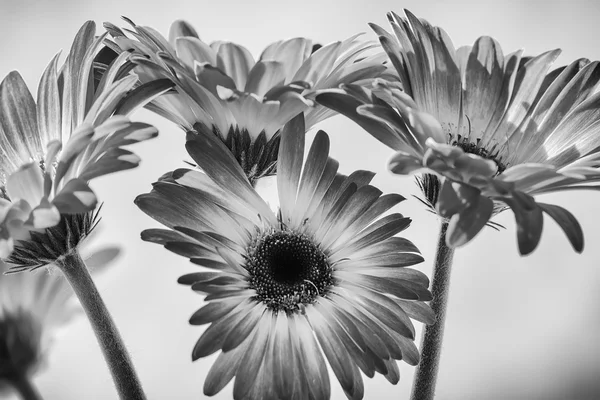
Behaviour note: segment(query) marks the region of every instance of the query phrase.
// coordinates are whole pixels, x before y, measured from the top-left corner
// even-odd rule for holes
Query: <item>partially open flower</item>
[[[103,36],[95,38],[95,24],[89,21],[80,29],[63,66],[59,67],[59,55],[55,56],[46,69],[39,84],[36,102],[18,72],[12,71],[0,84],[0,257],[20,268],[34,268],[54,261],[56,257],[77,245],[93,228],[95,215],[90,215],[97,206],[97,199],[87,182],[96,177],[138,166],[140,158],[122,147],[155,137],[158,131],[148,124],[130,121],[125,115],[173,86],[164,79],[136,89],[136,76],[125,76],[128,72],[124,67],[126,55],[120,56],[108,66],[95,61],[102,47]],[[28,240],[38,241],[37,237],[45,235],[49,246],[32,246]],[[98,80],[99,70],[103,71],[103,78]]]
[[[417,365],[419,354],[413,341],[415,332],[410,318],[429,323],[435,318],[425,301],[431,300],[427,276],[407,267],[423,261],[416,247],[408,240],[394,236],[409,226],[411,220],[398,213],[380,216],[404,199],[399,194],[384,195],[369,183],[374,174],[362,170],[346,176],[337,173],[338,162],[328,157],[330,139],[322,130],[318,133],[304,162],[304,122],[301,114],[283,127],[277,177],[280,208],[276,215],[247,181],[243,171],[223,143],[213,136],[191,136],[185,147],[205,173],[195,170],[176,170],[155,184],[151,193],[139,196],[136,203],[142,210],[171,229],[150,229],[142,233],[142,239],[154,242],[202,267],[201,272],[184,275],[178,281],[205,295],[207,304],[192,316],[190,322],[195,325],[210,324],[197,343],[192,354],[194,360],[221,351],[205,381],[204,394],[215,395],[235,376],[234,399],[329,399],[330,386],[324,354],[349,399],[362,399],[364,392],[361,371],[370,378],[377,372],[394,384],[400,379],[396,360],[403,359],[411,365]]]
[[[428,201],[450,223],[446,237],[449,246],[465,245],[486,225],[494,214],[510,207],[515,214],[520,253],[527,254],[535,249],[540,240],[544,213],[553,218],[562,228],[576,251],[583,250],[583,233],[574,216],[562,207],[536,202],[532,196],[555,191],[599,188],[588,184],[600,181],[600,63],[582,59],[548,72],[561,50],[553,50],[534,57],[522,57],[522,50],[505,56],[498,43],[490,37],[481,37],[472,45],[455,49],[447,33],[406,11],[406,19],[391,12],[389,16],[394,35],[372,24],[400,77],[400,83],[376,81],[369,90],[351,85],[317,96],[317,101],[350,117],[375,137],[396,151],[390,162],[390,170],[399,174],[427,172],[420,184]]]
[[[0,261],[0,395],[4,394],[11,386],[19,385],[22,380],[27,380],[44,365],[50,348],[57,330],[63,326],[76,314],[78,309],[68,302],[71,292],[66,281],[60,277],[50,275],[45,271],[28,274],[4,275],[8,270],[8,266]]]
[[[153,101],[147,108],[177,124],[186,132],[217,136],[228,146],[252,184],[260,177],[275,174],[280,129],[293,117],[303,111],[306,115],[306,129],[335,113],[331,110],[313,103],[312,99],[316,90],[337,87],[343,83],[363,84],[386,72],[385,53],[371,51],[377,45],[358,40],[358,35],[341,42],[336,42],[316,48],[310,39],[297,38],[275,42],[264,49],[257,62],[245,47],[234,43],[220,41],[208,44],[201,40],[193,27],[182,21],[176,21],[171,27],[168,41],[152,28],[136,25],[129,21],[136,32],[129,32],[136,40],[127,37],[126,32],[111,24],[104,24],[115,40],[114,51],[131,51],[138,56],[132,59],[138,65],[134,70],[142,82],[150,82],[156,79],[167,78],[176,82],[176,92],[170,92]]]

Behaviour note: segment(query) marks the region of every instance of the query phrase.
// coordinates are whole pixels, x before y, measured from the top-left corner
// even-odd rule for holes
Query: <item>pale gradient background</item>
[[[579,400],[600,398],[600,290],[600,261],[599,193],[580,192],[572,195],[547,195],[543,200],[568,207],[580,221],[587,236],[584,255],[575,254],[560,229],[548,218],[540,246],[534,254],[525,258],[518,257],[513,216],[508,211],[495,220],[508,228],[500,233],[487,229],[456,255],[445,342],[437,399],[552,399]],[[325,44],[361,31],[368,32],[367,21],[387,26],[385,12],[406,8],[447,30],[456,45],[471,43],[478,35],[491,35],[500,41],[506,53],[524,47],[529,55],[560,46],[565,51],[559,60],[562,64],[580,56],[599,60],[598,29],[600,3],[593,1],[472,2],[319,0],[288,2],[274,0],[255,2],[112,0],[84,1],[0,0],[0,76],[16,68],[34,90],[46,64],[60,48],[67,50],[76,31],[85,20],[108,21],[122,25],[119,15],[126,15],[139,24],[152,26],[166,34],[171,21],[182,17],[192,23],[206,42],[219,39],[243,42],[256,56],[270,41],[303,35]],[[135,117],[155,124],[162,131],[159,138],[134,149],[144,158],[141,168],[95,181],[92,186],[104,202],[103,229],[95,244],[112,243],[128,244],[113,270],[97,282],[132,354],[149,399],[203,399],[202,384],[214,357],[190,362],[191,349],[203,329],[187,325],[188,317],[203,304],[200,296],[176,283],[177,277],[195,268],[185,259],[139,239],[140,230],[158,225],[133,205],[134,196],[150,190],[150,183],[164,172],[182,166],[184,135],[174,125],[142,111]],[[391,152],[341,116],[320,125],[332,137],[332,152],[345,172],[360,168],[379,172],[374,182],[385,192],[398,192],[410,198],[397,209],[414,220],[406,234],[422,251],[427,261],[418,267],[430,275],[439,222],[409,195],[418,192],[411,178],[398,178],[386,172],[383,164]],[[94,337],[85,319],[80,319],[60,338],[51,356],[50,367],[35,380],[47,400],[112,399],[117,398]],[[382,378],[366,380],[366,399],[408,399],[414,369],[401,362],[401,382],[394,387]],[[333,386],[333,399],[345,399],[336,381]],[[229,399],[233,390],[231,384],[215,398]]]

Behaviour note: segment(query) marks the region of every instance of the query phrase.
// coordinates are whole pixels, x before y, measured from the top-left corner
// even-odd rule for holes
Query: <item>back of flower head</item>
[[[10,272],[32,271],[50,264],[56,265],[66,277],[78,296],[95,330],[122,398],[144,398],[121,340],[80,255],[79,247],[98,223],[100,210],[96,196],[87,183],[94,178],[136,167],[140,161],[139,157],[123,147],[156,137],[158,131],[148,124],[132,121],[126,116],[173,86],[168,80],[158,80],[139,86],[137,76],[128,74],[127,54],[122,54],[112,60],[109,65],[102,64],[104,35],[97,37],[95,24],[89,20],[79,30],[63,65],[59,66],[60,53],[54,57],[42,75],[35,100],[17,71],[11,72],[0,85],[0,255],[10,266]]]
[[[357,35],[344,40],[319,47],[306,38],[295,38],[272,43],[263,51],[257,62],[245,47],[234,43],[219,41],[208,44],[202,41],[193,27],[184,21],[175,21],[171,27],[168,40],[150,27],[139,26],[128,20],[134,31],[121,29],[110,23],[104,24],[114,41],[111,45],[115,52],[131,51],[135,55],[132,59],[137,65],[133,72],[138,74],[141,82],[148,82],[166,77],[176,83],[175,90],[157,98],[146,107],[175,123],[186,132],[201,135],[215,135],[222,140],[233,154],[252,184],[262,177],[276,174],[280,129],[299,112],[306,114],[306,129],[331,116],[335,112],[312,102],[317,89],[335,88],[344,83],[366,84],[376,77],[388,73],[384,55],[374,43],[360,41]]]

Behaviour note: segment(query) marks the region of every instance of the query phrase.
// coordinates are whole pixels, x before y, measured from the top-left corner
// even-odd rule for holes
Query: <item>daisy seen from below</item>
[[[549,71],[560,50],[549,51],[534,57],[524,57],[521,50],[504,56],[500,45],[491,37],[481,37],[471,46],[464,46],[455,50],[446,32],[407,12],[407,19],[392,13],[390,19],[395,36],[372,24],[398,73],[401,83],[376,82],[369,91],[354,87],[319,96],[319,101],[351,117],[375,137],[396,151],[390,162],[390,169],[397,174],[427,172],[421,181],[425,197],[441,216],[449,220],[447,243],[453,247],[467,244],[498,211],[511,208],[515,215],[520,254],[530,254],[540,242],[544,212],[561,226],[576,251],[583,251],[583,233],[574,216],[563,207],[534,201],[534,195],[565,190],[598,189],[593,183],[599,181],[600,139],[600,95],[598,91],[600,76],[599,62],[582,59]]]
[[[94,61],[102,47],[103,37],[95,38],[95,24],[89,21],[79,31],[63,66],[59,67],[57,54],[45,70],[39,84],[36,102],[18,71],[10,72],[0,84],[0,256],[18,268],[27,269],[34,268],[53,262],[56,254],[46,254],[42,248],[30,251],[28,242],[31,237],[30,233],[54,227],[62,221],[68,225],[76,225],[81,214],[95,210],[99,201],[86,182],[99,176],[136,167],[140,161],[139,157],[122,147],[155,137],[157,130],[148,124],[130,121],[126,115],[172,85],[164,80],[134,90],[136,76],[128,76],[124,68],[125,56],[117,58],[109,68]],[[100,70],[104,71],[102,79],[96,80]],[[82,237],[88,233],[80,227]]]
[[[204,393],[211,396],[223,389],[234,377],[233,399],[328,399],[330,395],[327,360],[348,398],[361,399],[364,393],[361,371],[370,378],[377,372],[394,384],[399,381],[398,359],[416,366],[420,357],[413,341],[415,332],[410,318],[431,324],[433,316],[425,301],[431,300],[427,276],[407,267],[423,261],[416,247],[408,240],[394,236],[408,227],[410,219],[396,213],[378,217],[403,200],[403,196],[392,194],[384,195],[369,183],[374,174],[360,170],[348,176],[337,173],[338,162],[328,157],[329,141],[326,132],[318,132],[304,163],[304,119],[301,114],[282,128],[277,180],[280,203],[279,213],[274,213],[250,185],[242,169],[222,142],[213,135],[189,135],[186,147],[190,155],[204,172],[185,169],[166,174],[149,193],[138,196],[136,203],[143,211],[171,229],[150,229],[141,233],[144,240],[154,242],[202,267],[202,271],[182,276],[178,281],[205,295],[206,304],[190,318],[192,325],[210,324],[198,341],[192,353],[193,360],[221,351],[205,380]]]
[[[299,113],[305,112],[307,129],[334,114],[332,110],[313,103],[314,94],[318,89],[335,88],[344,83],[364,84],[381,75],[390,75],[384,62],[386,56],[382,51],[374,52],[375,43],[360,41],[359,35],[321,47],[306,38],[283,40],[270,44],[256,60],[246,48],[235,43],[219,41],[208,44],[201,40],[193,27],[184,21],[175,21],[171,27],[168,40],[151,28],[137,25],[128,20],[134,30],[123,30],[109,23],[104,24],[114,40],[112,47],[116,52],[131,51],[138,57],[131,59],[138,65],[134,70],[142,83],[166,77],[176,83],[176,89],[154,100],[147,108],[175,123],[184,131],[205,135],[215,135],[223,141],[234,155],[252,184],[261,177],[275,174],[281,127]]]
[[[97,335],[104,335],[103,351],[116,352],[117,359],[111,369],[115,378],[124,384],[119,390],[127,399],[142,398],[134,387],[138,381],[133,371],[126,371],[129,361],[116,330],[79,253],[78,247],[94,228],[98,220],[97,198],[88,185],[90,179],[135,167],[140,163],[139,157],[122,147],[155,137],[158,131],[148,124],[131,121],[126,115],[172,86],[171,82],[164,80],[137,87],[137,77],[128,74],[127,54],[118,57],[109,65],[101,64],[104,35],[97,38],[95,24],[89,21],[79,30],[63,65],[59,66],[59,55],[55,56],[41,76],[36,102],[18,72],[12,71],[0,84],[0,255],[11,267],[11,272],[33,270],[55,262],[73,287],[90,318]]]
[[[5,394],[12,390],[18,393],[25,400],[34,400],[42,398],[31,382],[33,375],[44,367],[50,349],[56,334],[77,312],[78,308],[68,302],[72,293],[65,280],[41,270],[28,274],[19,274],[5,275],[9,267],[0,260],[0,394]]]
[[[531,253],[540,242],[544,212],[558,223],[577,252],[583,251],[583,233],[578,222],[570,212],[559,206],[535,201],[533,195],[566,190],[599,189],[594,183],[600,179],[600,95],[598,91],[600,76],[600,63],[582,59],[549,71],[561,50],[552,50],[534,57],[522,57],[522,50],[504,56],[500,45],[491,37],[481,37],[472,45],[455,49],[446,32],[406,11],[406,18],[391,12],[388,16],[393,30],[393,35],[377,25],[371,24],[398,73],[399,82],[376,81],[369,89],[349,85],[317,96],[317,101],[351,118],[376,138],[396,151],[389,163],[391,171],[398,174],[426,173],[418,180],[427,202],[443,219],[432,286],[434,300],[431,305],[436,315],[436,323],[425,330],[422,357],[413,389],[413,399],[433,399],[442,338],[453,248],[468,243],[498,212],[510,208],[515,216],[519,249],[522,256]]]

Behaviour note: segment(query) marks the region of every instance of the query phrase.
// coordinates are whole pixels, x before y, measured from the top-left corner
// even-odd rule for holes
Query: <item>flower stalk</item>
[[[432,291],[433,299],[429,304],[436,316],[436,320],[433,324],[426,326],[421,345],[421,358],[415,374],[411,396],[411,400],[430,400],[434,398],[442,347],[446,313],[449,294],[451,272],[454,250],[446,244],[446,234],[448,227],[448,223],[445,219],[441,225],[437,250],[433,272]]]
[[[84,261],[76,250],[57,260],[56,263],[65,276],[80,301],[94,331],[114,381],[116,388],[121,400],[145,400],[146,398],[137,375],[123,341],[114,322],[91,277]]]
[[[29,378],[25,376],[17,376],[11,379],[10,383],[18,394],[22,400],[42,400],[42,397]]]

